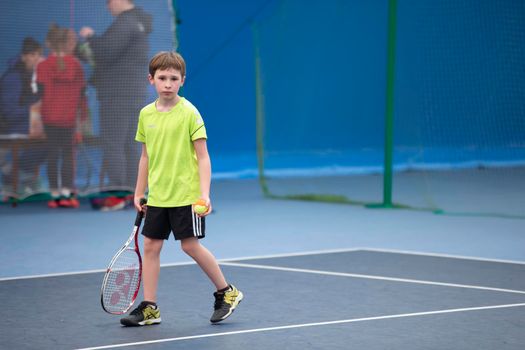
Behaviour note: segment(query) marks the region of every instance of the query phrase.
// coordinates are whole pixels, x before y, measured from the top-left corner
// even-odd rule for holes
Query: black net
[[[0,7],[0,29],[3,39],[0,44],[0,66],[2,73],[0,92],[0,181],[3,200],[27,198],[33,196],[50,194],[55,198],[67,197],[74,193],[81,195],[97,194],[108,191],[133,191],[141,146],[134,139],[140,109],[155,97],[147,82],[149,59],[158,51],[176,49],[175,24],[172,2],[164,0],[129,1],[125,0],[99,0],[77,1],[73,0],[41,1],[22,0],[14,2],[1,2]]]

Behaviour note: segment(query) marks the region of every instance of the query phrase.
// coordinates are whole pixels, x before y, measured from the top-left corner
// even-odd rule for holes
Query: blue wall
[[[176,6],[181,23],[178,27],[179,50],[187,62],[187,76],[183,94],[198,107],[205,120],[209,138],[208,143],[214,166],[214,172],[236,172],[256,168],[255,151],[255,124],[254,59],[251,25],[253,20],[263,15],[275,1],[259,0],[246,1],[242,0],[217,1],[211,0],[176,0]]]
[[[254,45],[259,44],[266,123],[266,150],[304,152],[321,149],[337,152],[375,150],[374,162],[381,162],[384,114],[387,18],[387,0],[250,0],[175,0],[177,14],[181,22],[178,27],[179,50],[188,62],[187,80],[183,94],[199,108],[207,124],[210,151],[214,160],[214,171],[255,174],[256,158]],[[395,144],[397,148],[447,147],[453,149],[482,144],[488,147],[507,147],[512,144],[522,151],[525,137],[524,117],[525,83],[525,3],[520,0],[441,0],[398,0],[395,108]],[[113,20],[106,10],[104,0],[78,1],[67,0],[45,1],[18,0],[0,2],[0,70],[5,69],[6,60],[16,55],[23,37],[31,35],[42,41],[52,20],[78,29],[88,24],[101,33]],[[170,0],[136,0],[137,4],[155,15],[150,54],[172,48]],[[94,92],[90,92],[92,110],[96,111]],[[71,18],[70,3],[75,4]],[[254,27],[258,37],[254,42]]]
[[[525,71],[523,63],[525,59],[525,2],[521,0],[498,1],[494,0],[451,0],[431,1],[399,0],[396,81],[396,144],[401,145],[415,145],[460,148],[478,145],[487,148],[525,146],[525,104]]]
[[[177,6],[182,23],[179,28],[180,49],[189,62],[188,83],[184,94],[198,106],[205,117],[210,134],[210,148],[219,158],[226,159],[233,153],[251,154],[251,161],[237,166],[255,166],[255,99],[253,27],[257,29],[261,63],[266,132],[265,139],[266,150],[277,152],[306,152],[320,150],[335,152],[362,152],[372,150],[374,161],[380,165],[384,134],[387,0],[350,1],[346,0],[293,0],[247,1],[177,0]],[[523,66],[525,59],[525,5],[524,1],[468,0],[398,0],[395,105],[395,150],[412,148],[417,152],[427,148],[441,149],[426,161],[442,161],[467,148],[477,151],[464,157],[479,157],[481,148],[508,148],[511,152],[504,157],[523,158],[525,81]],[[351,161],[366,163],[366,156]]]
[[[343,150],[353,148],[382,147],[383,135],[382,130],[384,110],[386,27],[386,9],[384,0],[354,1],[331,1],[321,2],[283,1],[273,15],[260,21],[258,27],[262,69],[262,80],[265,102],[266,127],[268,132],[266,140],[267,148],[273,151]]]

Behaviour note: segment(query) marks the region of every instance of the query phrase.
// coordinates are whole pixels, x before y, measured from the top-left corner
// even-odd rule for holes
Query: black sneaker
[[[125,317],[120,320],[120,323],[125,326],[139,326],[157,324],[161,322],[160,311],[159,307],[143,301],[140,305],[131,312],[129,316]]]
[[[243,298],[242,292],[238,290],[234,285],[230,285],[230,289],[224,292],[215,292],[214,295],[215,299],[214,308],[214,312],[210,320],[213,324],[221,321],[225,319],[231,315],[235,308],[236,308]]]

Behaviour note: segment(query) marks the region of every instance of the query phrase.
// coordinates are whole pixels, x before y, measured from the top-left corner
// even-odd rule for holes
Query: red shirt
[[[72,128],[76,126],[77,114],[81,105],[82,90],[85,86],[84,72],[80,63],[74,56],[68,55],[62,57],[63,61],[63,69],[60,69],[59,57],[52,55],[36,66],[37,83],[43,85],[43,95],[41,99],[41,112],[43,123],[47,125]]]

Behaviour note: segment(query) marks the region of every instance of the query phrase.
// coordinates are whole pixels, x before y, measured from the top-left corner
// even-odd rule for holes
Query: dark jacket
[[[111,95],[137,96],[137,92],[143,95],[147,88],[147,79],[149,55],[148,35],[152,32],[152,20],[150,15],[137,6],[120,14],[102,35],[90,38],[89,42],[94,58],[95,66],[91,82],[97,89],[98,94]]]
[[[0,77],[0,134],[29,134],[30,116],[30,106],[38,101],[39,96],[33,93],[31,87],[32,71],[27,71],[24,64],[20,59],[9,61],[9,66],[5,73]]]

